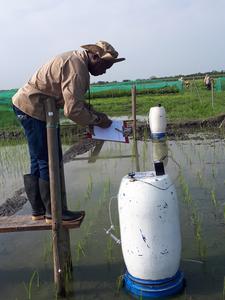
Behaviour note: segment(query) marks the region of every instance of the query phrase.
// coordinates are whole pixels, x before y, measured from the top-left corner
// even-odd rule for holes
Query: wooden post
[[[140,168],[139,159],[138,147],[137,140],[134,139],[133,142],[133,146],[135,158],[135,164],[137,173],[138,172],[140,172]]]
[[[62,239],[63,237],[62,246],[64,255],[63,255],[65,271],[68,275],[72,275],[72,267],[73,269],[72,262],[71,252],[70,249],[71,249],[70,244],[70,234],[69,229],[68,229],[64,227],[62,229]],[[61,202],[64,209],[67,209],[67,202],[66,193],[65,180],[64,169],[63,158],[60,163],[60,169],[61,189],[61,198],[62,196]]]
[[[66,295],[66,291],[65,284],[67,268],[71,261],[67,264],[68,259],[71,259],[69,244],[69,235],[68,231],[62,227],[62,183],[65,184],[62,181],[61,176],[65,174],[60,173],[59,151],[58,132],[57,134],[59,120],[58,113],[55,106],[55,100],[52,98],[47,98],[45,102],[46,119],[47,127],[47,140],[48,148],[49,166],[50,186],[51,202],[52,224],[53,252],[54,274],[54,281],[56,285],[57,294],[63,297],[67,296]]]
[[[136,85],[132,86],[131,92],[132,96],[132,111],[133,127],[133,137],[135,141],[136,139],[136,86],[134,86]]]

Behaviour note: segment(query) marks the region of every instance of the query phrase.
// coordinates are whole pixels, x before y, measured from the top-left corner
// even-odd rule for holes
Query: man
[[[209,75],[207,74],[206,74],[204,79],[204,83],[207,89],[210,90],[211,90],[211,79]]]
[[[103,113],[97,112],[84,101],[85,94],[89,88],[90,80],[90,73],[95,76],[101,75],[115,63],[125,60],[125,58],[118,58],[118,52],[108,43],[104,41],[100,41],[95,44],[80,46],[85,50],[81,51],[70,51],[57,56],[41,67],[21,89],[13,96],[13,108],[24,129],[28,143],[31,165],[31,173],[24,175],[24,185],[27,196],[32,208],[32,219],[37,220],[45,218],[47,223],[51,223],[51,210],[48,163],[47,137],[44,104],[46,98],[53,97],[57,108],[64,108],[64,115],[76,123],[83,126],[92,125],[96,125],[103,128],[108,128],[111,124],[111,120]],[[81,219],[83,215],[79,212],[72,212],[62,206],[62,219],[63,223]],[[61,162],[62,158],[61,148],[59,149]]]

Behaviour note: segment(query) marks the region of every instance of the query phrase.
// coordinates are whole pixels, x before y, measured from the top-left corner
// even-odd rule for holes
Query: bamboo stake
[[[68,256],[71,257],[70,253],[69,244],[69,235],[62,226],[62,188],[61,181],[59,157],[59,146],[57,128],[58,130],[58,113],[55,107],[55,102],[53,98],[48,98],[45,102],[46,117],[47,129],[47,142],[48,146],[49,166],[50,186],[51,202],[52,224],[53,252],[54,274],[54,281],[56,286],[57,294],[63,297],[67,296],[66,295],[65,281],[67,269],[66,263]]]
[[[131,92],[132,96],[132,111],[133,127],[133,137],[135,141],[136,139],[136,86],[134,86],[136,85],[132,86]]]
[[[200,95],[195,81],[194,76],[193,78],[194,86],[196,90],[197,94],[201,104],[202,104],[202,99]]]
[[[214,83],[212,79],[211,84],[211,98],[212,100],[211,101],[212,109],[214,109],[214,84],[212,83]]]

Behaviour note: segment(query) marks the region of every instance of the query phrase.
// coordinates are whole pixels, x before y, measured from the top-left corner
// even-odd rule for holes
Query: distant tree
[[[97,81],[98,82],[96,83],[100,85],[108,83],[108,81]]]

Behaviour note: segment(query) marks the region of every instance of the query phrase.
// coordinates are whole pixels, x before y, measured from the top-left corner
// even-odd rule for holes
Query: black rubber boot
[[[27,197],[31,205],[32,209],[32,220],[39,220],[44,219],[45,213],[45,208],[41,199],[40,193],[39,190],[39,178],[35,176],[30,174],[26,174],[25,176],[24,174],[24,184]]]
[[[41,197],[42,200],[45,206],[46,211],[45,216],[46,223],[51,224],[52,220],[51,209],[50,188],[49,182],[39,178],[39,186]],[[75,222],[81,220],[84,216],[84,212],[76,212],[70,211],[66,209],[62,209],[62,221],[64,224],[67,223]]]

